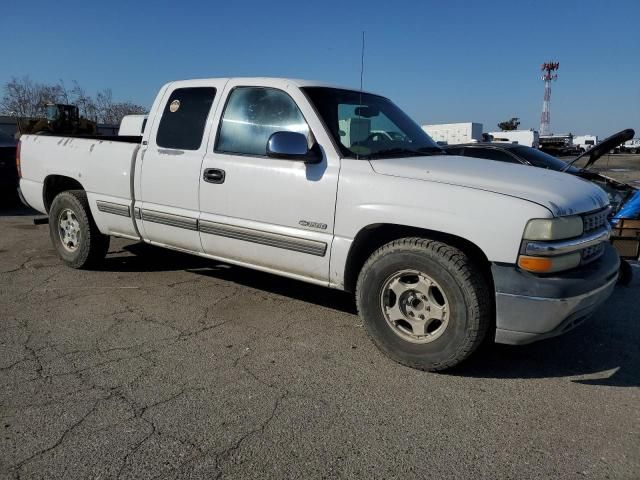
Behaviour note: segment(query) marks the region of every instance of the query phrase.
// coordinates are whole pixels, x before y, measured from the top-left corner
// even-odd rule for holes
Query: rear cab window
[[[174,89],[165,105],[157,132],[156,139],[157,146],[163,148],[185,150],[199,150],[201,146],[207,118],[216,94],[216,87],[192,87]]]

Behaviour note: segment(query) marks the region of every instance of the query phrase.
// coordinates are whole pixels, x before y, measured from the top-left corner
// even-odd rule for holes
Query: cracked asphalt
[[[0,409],[2,434],[0,442],[0,478],[38,479],[308,478],[568,478],[640,478],[640,279],[617,291],[589,323],[562,337],[523,347],[489,346],[450,374],[428,374],[397,365],[379,353],[366,336],[350,296],[335,291],[122,240],[112,240],[110,253],[100,271],[77,271],[62,266],[49,243],[48,226],[33,226],[30,211],[6,208],[0,212]]]

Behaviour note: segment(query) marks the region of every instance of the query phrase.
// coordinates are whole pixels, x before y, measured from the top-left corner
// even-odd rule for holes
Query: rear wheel
[[[397,362],[418,369],[434,371],[447,369],[463,361],[476,350],[486,336],[491,320],[491,296],[483,275],[462,251],[440,242],[421,238],[405,238],[390,243],[377,250],[365,264],[359,276],[356,292],[357,305],[368,333],[374,342],[384,353]]]
[[[102,234],[98,229],[91,215],[86,193],[81,190],[74,190],[60,193],[53,200],[49,213],[49,220],[50,236],[53,244],[64,263],[73,268],[87,268],[95,265],[101,261],[108,252],[110,237]]]

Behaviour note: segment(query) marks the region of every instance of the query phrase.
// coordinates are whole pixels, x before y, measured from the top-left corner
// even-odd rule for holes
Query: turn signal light
[[[19,141],[17,146],[16,153],[16,166],[17,170],[18,178],[22,178],[21,171],[21,162],[20,158],[21,146],[21,141]]]
[[[550,272],[553,265],[552,259],[543,257],[520,256],[518,260],[518,266],[523,269],[529,271],[541,273],[545,273]]]
[[[521,269],[536,273],[551,273],[568,270],[579,266],[581,262],[581,252],[577,252],[571,254],[552,257],[540,257],[520,255],[518,259],[518,265]]]

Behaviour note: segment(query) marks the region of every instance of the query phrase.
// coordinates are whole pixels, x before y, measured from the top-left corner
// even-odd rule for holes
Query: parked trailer
[[[639,153],[640,153],[640,138],[635,138],[630,140],[629,140],[622,145],[621,144],[620,151],[622,152],[626,152],[634,154]]]
[[[483,124],[474,122],[465,122],[463,123],[437,124],[429,125],[422,125],[422,129],[436,142],[442,142],[450,145],[467,143],[475,141],[482,141]]]
[[[539,149],[553,156],[567,156],[579,154],[578,150],[573,145],[573,134],[557,134],[555,135],[539,136]]]

